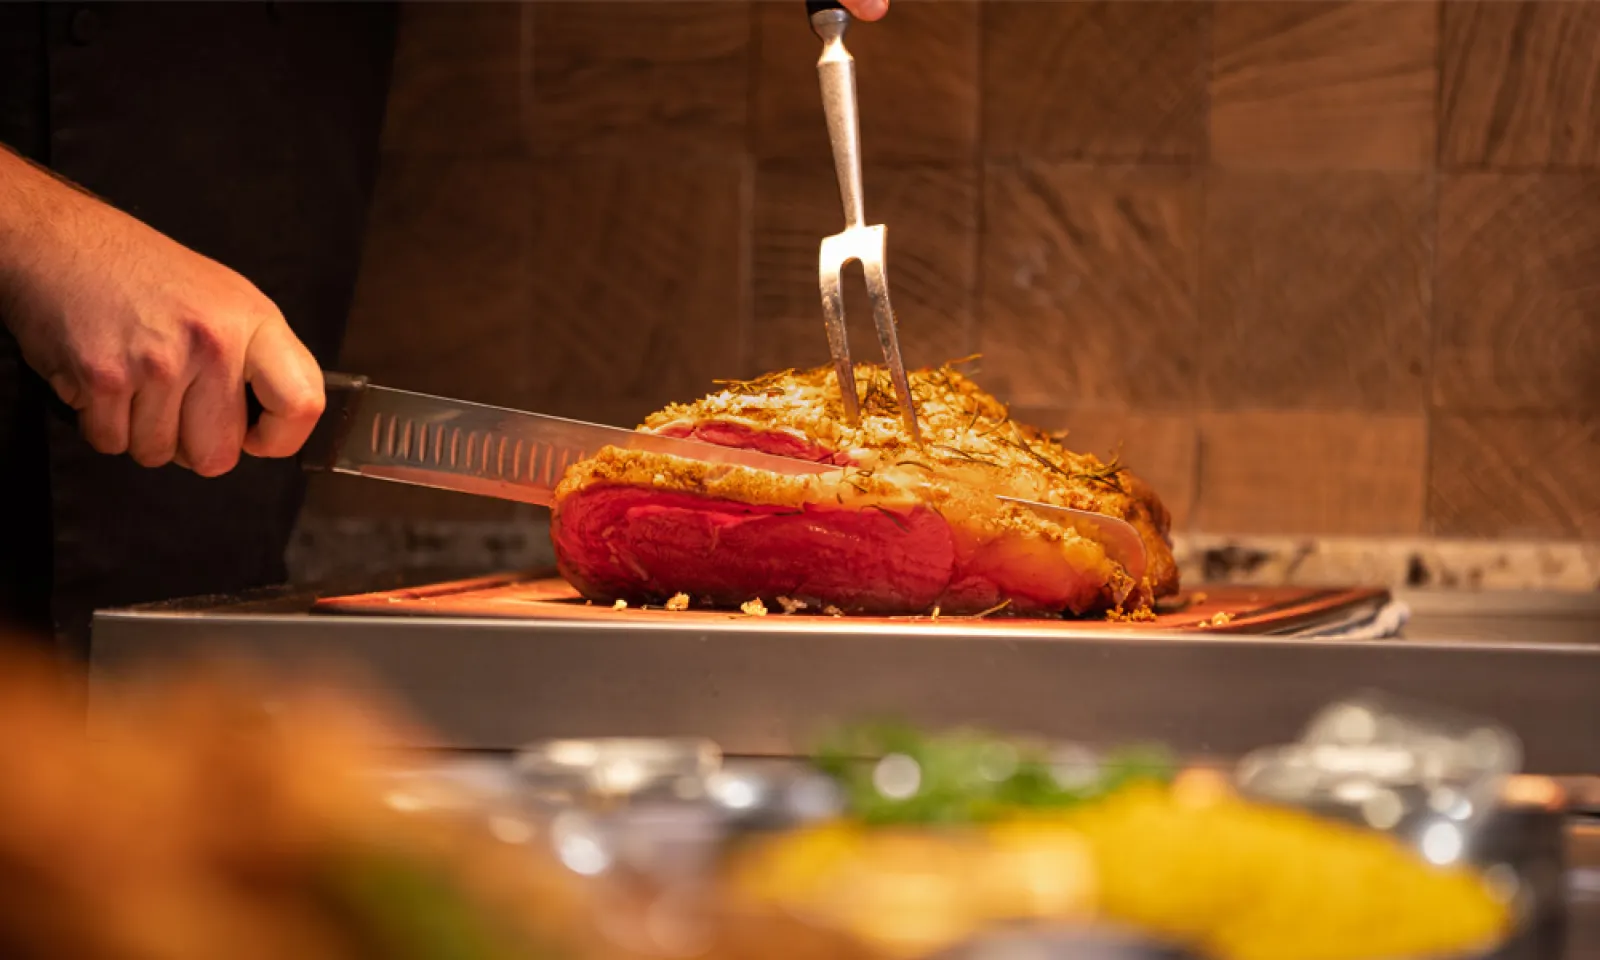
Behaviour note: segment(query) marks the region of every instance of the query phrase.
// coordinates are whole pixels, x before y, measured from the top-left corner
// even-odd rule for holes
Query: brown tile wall
[[[1600,2],[1436,0],[1150,0],[896,0],[889,19],[852,30],[859,75],[869,218],[889,224],[893,284],[908,358],[920,364],[982,351],[981,379],[1029,418],[1099,452],[1117,449],[1166,496],[1182,529],[1210,532],[1600,539]],[[385,159],[344,365],[393,384],[623,424],[722,378],[826,359],[815,280],[816,243],[841,223],[813,67],[817,46],[795,0],[418,4],[406,10],[384,145]],[[334,514],[502,517],[499,504],[357,481],[317,485],[311,509]],[[867,314],[858,292],[846,307],[858,322]],[[874,343],[858,323],[859,354]]]

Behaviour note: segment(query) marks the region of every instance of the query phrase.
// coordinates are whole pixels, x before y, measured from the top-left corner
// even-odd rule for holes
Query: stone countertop
[[[1370,585],[1443,591],[1525,591],[1600,595],[1600,543],[1552,541],[1467,540],[1416,538],[1240,537],[1192,534],[1175,537],[1175,551],[1185,582],[1333,585]]]
[[[1227,583],[1329,585],[1376,585],[1413,591],[1470,592],[1534,592],[1588,595],[1600,599],[1600,543],[1369,538],[1247,537],[1177,534],[1174,548],[1185,583]],[[503,523],[303,517],[289,552],[295,581],[311,582],[398,569],[443,568],[487,571],[547,567],[554,564],[543,511],[527,507],[516,519]]]

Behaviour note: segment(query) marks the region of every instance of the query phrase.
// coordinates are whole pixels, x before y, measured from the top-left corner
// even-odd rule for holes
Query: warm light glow
[[[1435,865],[1444,866],[1453,863],[1462,855],[1465,845],[1465,840],[1459,828],[1453,823],[1441,821],[1431,824],[1424,832],[1421,839],[1421,848],[1424,856]]]
[[[917,762],[912,758],[903,754],[890,754],[879,761],[874,770],[873,781],[875,788],[883,795],[892,799],[907,799],[916,794],[920,786],[921,770]]]

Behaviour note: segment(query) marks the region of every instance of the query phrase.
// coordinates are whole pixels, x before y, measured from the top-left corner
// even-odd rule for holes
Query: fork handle
[[[823,48],[817,64],[823,104],[847,228],[862,226],[865,222],[860,154],[860,145],[854,58],[845,47],[843,39],[851,21],[849,13],[835,0],[806,0],[812,29],[823,42]]]

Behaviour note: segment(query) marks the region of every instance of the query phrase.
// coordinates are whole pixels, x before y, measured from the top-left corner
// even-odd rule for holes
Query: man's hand
[[[839,0],[844,6],[855,18],[866,21],[875,21],[884,17],[887,12],[890,0]]]
[[[25,359],[79,415],[80,432],[98,452],[128,455],[150,468],[175,461],[206,477],[231,471],[242,452],[261,457],[287,457],[299,451],[325,404],[321,372],[273,303],[242,276],[0,149],[0,316],[20,343]],[[247,435],[245,383],[251,384],[265,412]]]

